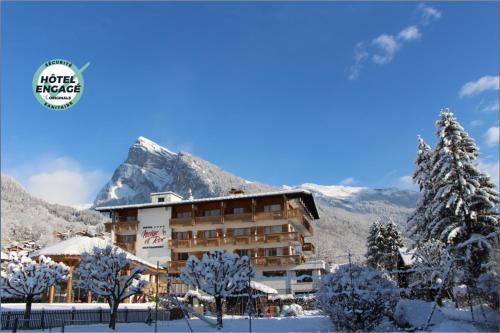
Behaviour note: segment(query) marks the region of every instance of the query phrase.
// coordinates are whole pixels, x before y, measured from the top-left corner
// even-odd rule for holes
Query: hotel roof
[[[284,195],[289,198],[301,198],[315,219],[319,219],[319,215],[316,207],[312,193],[306,190],[282,190],[280,191],[265,192],[248,194],[239,194],[217,197],[184,200],[173,202],[146,203],[138,204],[107,206],[96,207],[95,209],[102,212],[132,208],[152,208],[173,206],[187,204],[193,204],[207,202],[246,199]]]

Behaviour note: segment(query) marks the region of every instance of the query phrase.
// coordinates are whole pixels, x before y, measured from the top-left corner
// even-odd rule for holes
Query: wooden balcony
[[[311,243],[304,243],[302,246],[302,251],[305,253],[311,254],[315,254],[315,246]]]
[[[261,220],[275,220],[284,219],[286,218],[284,212],[282,211],[278,211],[276,212],[256,212],[255,215],[255,219],[256,221]]]
[[[186,266],[187,261],[185,260],[174,260],[176,261],[171,261],[168,263],[168,267],[167,267],[169,272],[180,272],[181,269]]]
[[[137,221],[122,221],[118,222],[109,222],[105,223],[105,229],[107,232],[111,232],[113,230],[118,233],[121,232],[129,231],[133,231],[137,230],[139,222]]]
[[[252,220],[252,214],[250,213],[244,213],[242,214],[228,214],[224,215],[224,220],[228,222],[251,222]]]
[[[286,256],[275,256],[255,257],[251,258],[251,264],[255,266],[277,266],[298,265],[304,262],[305,258],[301,255],[288,255]]]
[[[195,217],[195,224],[207,224],[211,225],[216,224],[221,224],[222,222],[222,217],[220,216],[198,216],[200,217]]]
[[[283,233],[278,233],[259,235],[250,235],[227,237],[201,238],[196,238],[184,240],[169,240],[168,243],[169,248],[175,249],[182,248],[209,247],[215,247],[241,245],[257,244],[271,243],[294,242],[302,243],[302,236],[297,232],[281,232]]]
[[[281,266],[297,265],[301,264],[305,262],[304,256],[300,255],[286,255],[284,256],[272,256],[254,257],[250,258],[251,264],[253,266],[280,267]],[[187,260],[177,260],[168,262],[168,268],[169,272],[179,272],[186,264]]]
[[[170,219],[170,225],[173,226],[191,226],[193,223],[193,218],[191,217],[187,217],[185,218],[174,218]]]

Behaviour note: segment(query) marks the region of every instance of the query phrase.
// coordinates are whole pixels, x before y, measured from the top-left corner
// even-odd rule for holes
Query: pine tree
[[[427,235],[424,234],[429,221],[427,213],[427,208],[432,198],[432,184],[430,179],[432,167],[431,162],[432,151],[429,145],[424,141],[422,137],[418,136],[417,156],[415,162],[416,167],[412,177],[414,182],[419,186],[421,196],[418,201],[414,212],[409,218],[407,222],[407,231],[408,235],[414,242],[414,246],[418,246],[421,238],[427,238]]]
[[[379,270],[383,266],[381,266],[383,254],[383,246],[384,242],[382,232],[383,225],[378,221],[376,221],[371,224],[367,241],[366,264],[371,267]]]
[[[382,262],[382,266],[385,270],[390,271],[396,269],[399,258],[399,250],[403,245],[402,240],[396,225],[391,221],[385,226],[382,230],[384,242],[383,243],[382,253],[383,257]]]
[[[491,238],[484,238],[499,232],[499,217],[491,210],[500,200],[498,193],[486,174],[480,172],[474,163],[478,156],[478,149],[474,141],[458,122],[449,110],[443,110],[436,124],[438,140],[432,156],[432,171],[430,181],[433,185],[433,196],[427,211],[430,220],[420,240],[425,241],[436,239],[453,245],[456,258],[461,261],[468,274],[466,283],[470,284],[475,279],[484,271],[483,265],[488,259],[490,250],[494,245]]]

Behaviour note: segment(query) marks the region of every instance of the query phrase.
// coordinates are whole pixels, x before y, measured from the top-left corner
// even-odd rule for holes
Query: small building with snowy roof
[[[94,301],[104,301],[93,296],[90,292],[76,287],[77,276],[74,276],[74,270],[79,264],[81,254],[85,252],[91,252],[94,247],[103,248],[107,246],[113,246],[120,252],[126,253],[127,257],[132,262],[131,266],[145,266],[147,269],[142,278],[153,282],[156,272],[156,264],[151,263],[140,258],[112,244],[109,239],[95,237],[77,236],[57,243],[36,251],[29,256],[36,260],[41,256],[49,257],[56,262],[62,262],[70,268],[70,273],[67,281],[50,288],[46,296],[48,303],[62,303],[85,302],[90,303]],[[149,284],[154,286],[154,283]]]

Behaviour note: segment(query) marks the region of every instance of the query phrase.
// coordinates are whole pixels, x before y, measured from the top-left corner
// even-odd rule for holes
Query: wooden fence
[[[2,330],[11,330],[15,331],[17,328],[28,329],[45,329],[70,325],[84,325],[102,323],[108,323],[110,318],[110,310],[102,308],[98,309],[46,310],[33,310],[31,314],[30,320],[24,321],[24,311],[12,311],[2,312],[0,317],[1,327]],[[152,322],[155,320],[155,308],[139,309],[130,309],[124,308],[118,310],[117,323]],[[174,308],[169,311],[161,310],[158,311],[158,321],[181,319],[183,316],[182,310]]]

